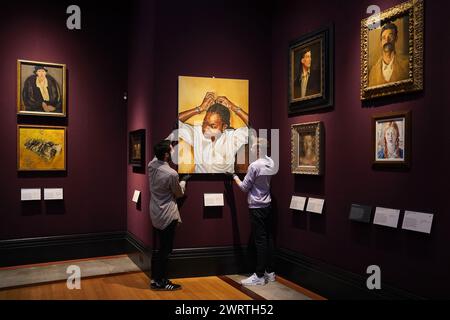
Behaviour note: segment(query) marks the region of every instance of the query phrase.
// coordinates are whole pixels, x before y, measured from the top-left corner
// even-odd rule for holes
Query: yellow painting
[[[34,126],[18,125],[18,171],[62,171],[66,170],[66,127],[61,127]]]
[[[178,161],[178,173],[209,173],[246,172],[248,165],[247,156],[249,117],[249,80],[243,80],[195,77],[179,76],[179,100],[178,119],[179,127],[178,134],[179,138]]]

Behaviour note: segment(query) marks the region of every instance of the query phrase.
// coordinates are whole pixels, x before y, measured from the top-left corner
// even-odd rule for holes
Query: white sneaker
[[[264,285],[266,284],[266,281],[264,276],[260,278],[254,273],[253,275],[248,278],[241,281],[241,284],[245,286],[249,286]]]
[[[267,283],[268,282],[275,282],[276,280],[275,272],[273,272],[269,273],[265,272],[264,277]]]

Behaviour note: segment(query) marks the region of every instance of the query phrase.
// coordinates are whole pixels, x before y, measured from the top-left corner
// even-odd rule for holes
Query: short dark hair
[[[311,52],[312,52],[311,48],[307,47],[303,49],[300,53],[300,59],[303,59],[306,54],[306,53]]]
[[[393,23],[388,23],[383,26],[381,31],[380,38],[382,38],[383,32],[387,30],[394,30],[392,31],[396,34],[395,35],[396,40],[398,35],[398,30],[397,26]]]
[[[158,160],[159,160],[163,161],[166,153],[170,153],[170,149],[171,141],[169,140],[162,140],[154,146],[154,153]]]
[[[209,107],[209,108],[207,111],[207,113],[214,113],[219,114],[222,120],[222,122],[228,126],[229,129],[230,127],[230,117],[231,117],[229,109],[223,105],[218,103],[216,103]]]

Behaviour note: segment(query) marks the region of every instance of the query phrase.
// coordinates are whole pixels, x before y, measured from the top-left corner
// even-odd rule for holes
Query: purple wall
[[[450,240],[448,229],[450,224],[448,201],[444,199],[443,190],[448,190],[448,133],[445,129],[449,105],[442,101],[448,82],[443,72],[443,67],[448,69],[449,63],[443,54],[449,50],[449,36],[441,31],[446,30],[444,13],[450,8],[445,1],[426,1],[425,66],[425,92],[408,98],[393,99],[380,107],[363,107],[359,98],[360,82],[360,22],[365,16],[366,9],[374,1],[358,1],[344,2],[319,0],[314,2],[296,1],[283,1],[274,13],[272,43],[272,128],[280,128],[281,144],[281,169],[273,184],[273,188],[278,208],[279,237],[278,245],[359,274],[365,274],[366,267],[373,264],[381,266],[383,282],[427,296],[448,296],[450,256],[447,246]],[[288,118],[286,111],[288,76],[287,59],[289,42],[304,34],[331,23],[335,22],[335,109],[330,112]],[[406,172],[391,170],[373,170],[371,164],[371,115],[396,110],[412,110],[412,168]],[[324,121],[326,138],[326,164],[324,177],[293,176],[290,172],[290,125],[317,120]],[[434,225],[431,236],[374,226],[361,225],[347,221],[351,203],[356,203],[435,213]],[[294,194],[326,198],[326,213],[322,216],[293,213],[288,209],[290,198]],[[374,2],[384,10],[400,2],[392,0]],[[445,156],[431,151],[444,149]]]
[[[127,51],[119,43],[127,34],[127,28],[116,23],[122,15],[127,16],[126,8],[113,6],[99,7],[82,2],[82,31],[69,31],[66,27],[66,8],[70,3],[16,2],[2,5],[1,16],[0,40],[2,47],[0,54],[0,66],[2,71],[0,103],[2,110],[0,121],[0,133],[3,137],[0,165],[0,175],[2,183],[0,202],[0,239],[25,238],[32,237],[126,230],[126,224],[124,195],[126,182],[126,128],[124,119],[127,113],[121,96],[127,85],[126,64]],[[16,118],[16,59],[22,59],[63,63],[67,64],[68,119],[59,119],[28,117]],[[66,173],[35,173],[21,174],[17,173],[16,140],[16,125],[29,123],[47,125],[67,125],[68,156]],[[26,187],[64,187],[64,203],[50,203],[20,204],[20,188]]]
[[[153,93],[154,77],[154,43],[155,21],[154,17],[155,7],[154,1],[137,1],[132,8],[132,16],[130,29],[128,70],[128,132],[140,129],[146,129],[146,165],[142,170],[137,171],[130,165],[128,165],[127,176],[127,230],[148,246],[152,246],[152,229],[149,212],[149,190],[146,166],[150,158],[153,157],[151,145],[151,138],[154,134],[151,121],[154,113],[153,103],[154,91]],[[135,190],[141,191],[141,202],[137,205],[131,201]]]
[[[270,21],[259,6],[229,1],[199,1],[189,2],[181,1],[175,6],[170,2],[158,1],[156,7],[156,23],[154,52],[150,47],[153,40],[152,23],[143,13],[137,24],[145,27],[133,36],[141,41],[140,46],[141,53],[131,52],[139,57],[135,61],[131,61],[131,65],[140,64],[137,79],[146,83],[136,90],[136,99],[129,114],[142,120],[130,120],[133,126],[137,124],[150,128],[147,145],[150,149],[153,144],[166,137],[170,132],[177,118],[178,100],[178,75],[246,79],[250,80],[250,97],[251,121],[256,128],[265,128],[270,126],[270,51],[267,46],[270,42]],[[250,231],[245,196],[236,189],[226,193],[230,203],[221,211],[203,211],[203,193],[208,192],[225,192],[224,182],[217,178],[195,179],[188,182],[187,197],[181,207],[182,225],[178,228],[175,240],[175,248],[222,246],[247,243]],[[150,242],[149,230],[151,225],[147,218],[149,197],[145,193],[142,204],[142,212],[136,212],[135,208],[128,208],[128,229],[146,243]],[[135,185],[141,185],[148,192],[146,177],[131,175],[132,181],[129,185],[129,197]],[[148,109],[139,111],[139,104],[145,104]],[[154,57],[154,67],[147,63]],[[153,76],[153,83],[148,79]],[[130,83],[134,80],[130,76]],[[149,98],[153,94],[153,101]]]
[[[273,185],[274,202],[277,209],[278,245],[362,275],[369,264],[381,265],[384,282],[427,296],[448,296],[446,285],[449,281],[450,255],[446,245],[449,241],[450,209],[443,192],[449,189],[449,175],[445,165],[450,161],[449,140],[445,120],[449,119],[450,98],[444,94],[449,84],[444,71],[450,72],[447,56],[450,40],[444,20],[449,5],[444,1],[426,2],[425,67],[425,92],[393,100],[379,107],[363,107],[359,98],[360,74],[360,22],[370,1],[285,1],[276,2],[269,8],[258,1],[180,1],[176,3],[143,1],[134,2],[128,33],[128,7],[110,4],[99,7],[82,1],[83,31],[68,31],[65,27],[67,3],[43,5],[34,3],[2,5],[0,39],[5,48],[0,53],[1,83],[4,93],[0,97],[3,112],[0,121],[0,134],[4,137],[0,169],[3,189],[0,204],[0,239],[128,230],[149,247],[154,243],[148,211],[149,198],[146,171],[136,172],[127,163],[127,140],[129,131],[143,128],[147,130],[147,163],[152,156],[151,146],[169,133],[177,116],[178,75],[246,79],[250,81],[250,116],[253,128],[280,128],[281,138],[281,167]],[[223,246],[247,244],[250,231],[245,195],[234,187],[227,189],[223,181],[214,177],[200,178],[188,182],[187,197],[181,205],[183,224],[179,227],[175,243],[176,248]],[[289,41],[332,22],[335,23],[336,53],[335,58],[336,90],[335,108],[331,112],[287,118],[287,53]],[[66,63],[68,68],[68,119],[16,118],[16,58]],[[16,168],[16,127],[18,123],[68,125],[68,169],[66,174],[18,174]],[[371,166],[370,131],[372,114],[392,110],[411,110],[413,128],[412,163],[410,171],[373,170]],[[326,164],[324,178],[295,176],[290,173],[290,124],[317,120],[324,121],[326,133]],[[348,222],[348,214],[351,202],[436,213],[431,236]],[[21,187],[64,187],[65,204],[20,204]],[[322,216],[292,213],[288,208],[292,194],[326,198],[326,213]],[[227,204],[222,211],[203,210],[204,192],[225,192]],[[134,189],[142,190],[141,206],[137,206],[130,201]],[[382,0],[377,3],[384,9],[396,4],[395,0]],[[125,105],[121,96],[128,85],[129,101]]]

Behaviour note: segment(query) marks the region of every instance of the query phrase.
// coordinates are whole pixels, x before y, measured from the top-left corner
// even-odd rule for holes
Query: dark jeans
[[[152,269],[152,279],[158,282],[167,279],[167,265],[169,256],[172,252],[173,248],[173,242],[175,234],[175,230],[178,223],[175,219],[172,223],[163,230],[155,229],[158,235],[159,239],[160,246],[157,257],[156,256],[155,264]]]
[[[273,246],[272,225],[271,221],[272,217],[271,212],[271,208],[270,206],[266,208],[254,209],[250,209],[250,217],[252,229],[256,250],[257,263],[256,264],[256,273],[258,277],[262,277],[265,271],[269,272],[269,273],[273,271],[272,259],[273,251]]]

